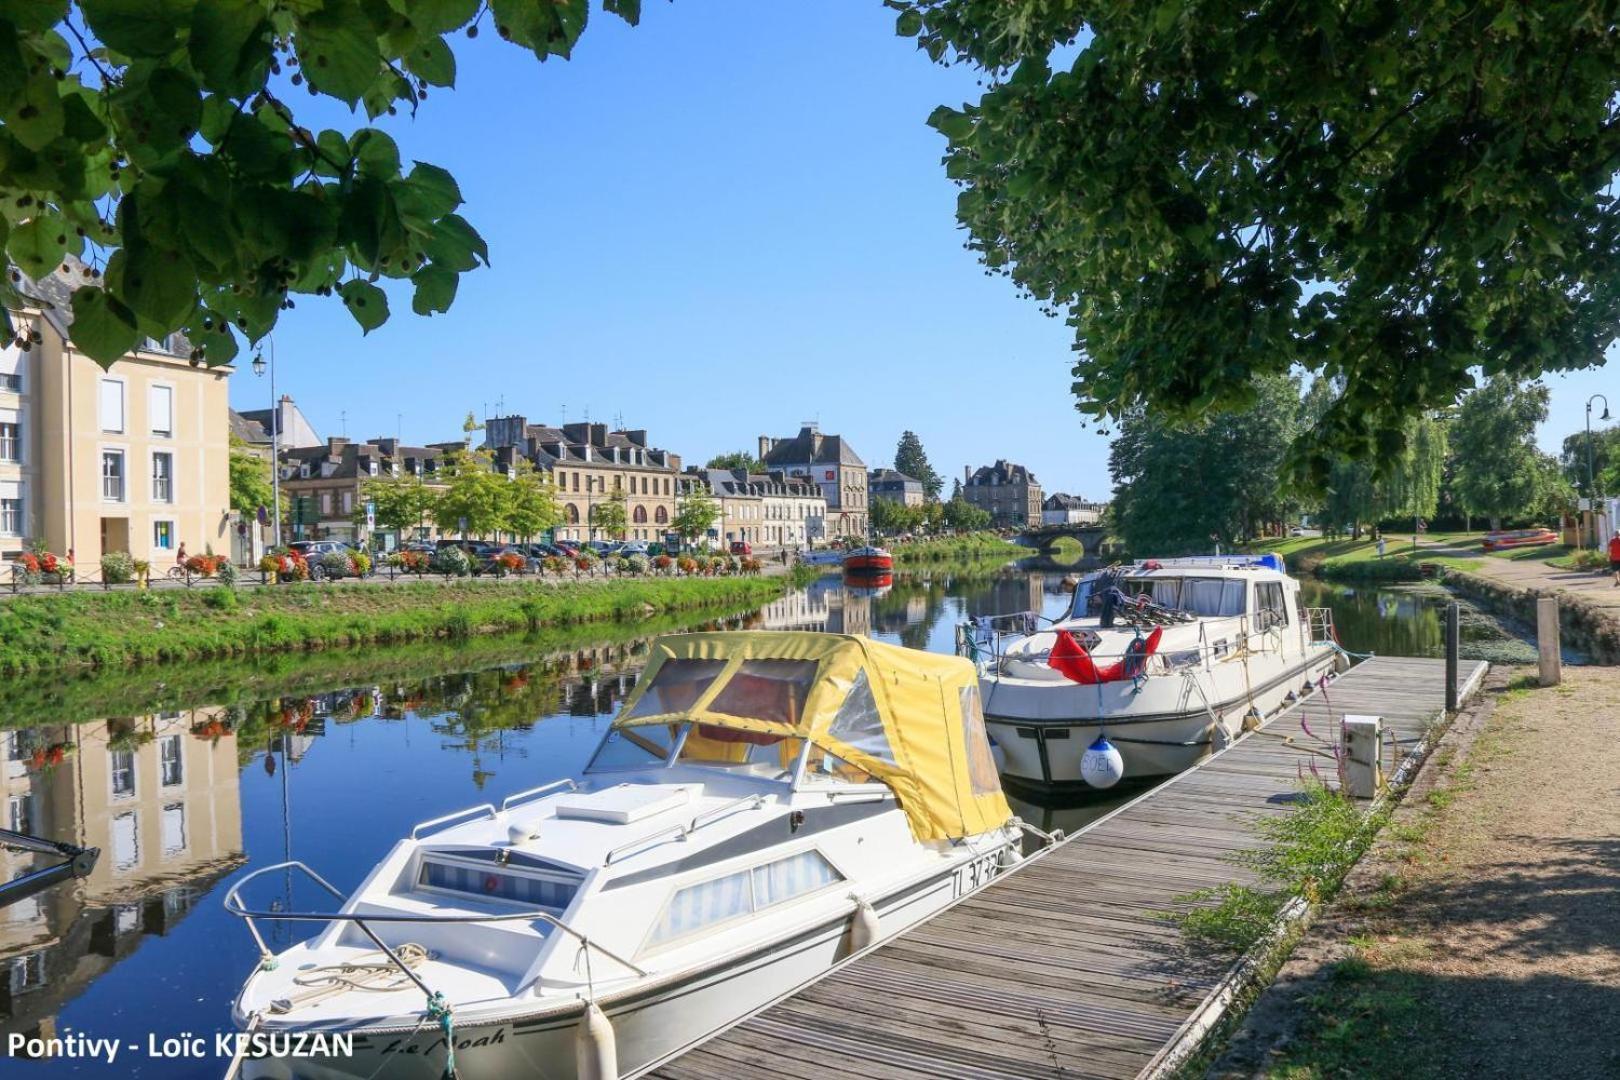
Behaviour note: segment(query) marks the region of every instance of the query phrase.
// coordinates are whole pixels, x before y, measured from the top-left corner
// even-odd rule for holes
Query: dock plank
[[[1192,906],[1185,895],[1201,887],[1254,878],[1230,860],[1231,853],[1261,845],[1254,823],[1291,812],[1301,770],[1333,770],[1306,728],[1325,738],[1347,712],[1383,716],[1398,762],[1417,749],[1444,706],[1442,660],[1376,656],[1191,770],[1166,782],[1015,868],[922,925],[901,934],[648,1073],[666,1080],[726,1080],[743,1074],[799,1080],[819,1068],[875,1080],[935,1077],[969,1080],[1057,1077],[1125,1078],[1139,1075],[1226,977],[1231,960],[1195,952],[1163,915]],[[1486,665],[1462,664],[1463,686],[1477,687]]]

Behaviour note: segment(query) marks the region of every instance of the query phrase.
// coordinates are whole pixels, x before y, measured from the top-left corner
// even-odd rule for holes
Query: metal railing
[[[223,904],[228,913],[245,921],[264,959],[273,957],[255,923],[259,919],[287,922],[352,923],[431,1000],[435,994],[426,984],[369,925],[384,923],[433,924],[471,924],[524,921],[540,921],[556,928],[578,942],[587,952],[593,949],[612,961],[643,977],[649,974],[646,970],[591,940],[551,913],[539,910],[494,914],[441,914],[263,911],[247,909],[238,897],[241,889],[254,879],[279,870],[296,870],[302,872],[336,899],[343,900],[343,894],[302,861],[292,860],[264,867],[239,879],[225,896]]]

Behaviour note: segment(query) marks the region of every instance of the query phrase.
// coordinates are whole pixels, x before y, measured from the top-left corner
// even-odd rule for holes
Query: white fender
[[[870,903],[864,898],[856,897],[856,906],[851,919],[849,934],[851,952],[860,951],[877,941],[880,933],[880,923],[878,914]]]
[[[576,1069],[579,1080],[618,1080],[619,1074],[616,1052],[616,1037],[610,1021],[596,1003],[592,1002],[587,1005],[576,1030]]]

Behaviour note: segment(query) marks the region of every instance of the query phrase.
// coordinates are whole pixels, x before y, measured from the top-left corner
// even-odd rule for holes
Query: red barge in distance
[[[850,550],[843,558],[843,568],[847,571],[870,572],[887,572],[893,570],[893,555],[885,549],[873,546],[864,546]]]

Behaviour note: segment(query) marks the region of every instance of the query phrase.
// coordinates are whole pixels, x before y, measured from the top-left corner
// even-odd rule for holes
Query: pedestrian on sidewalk
[[[1376,545],[1378,558],[1384,558],[1386,551],[1386,539],[1380,535],[1377,539],[1377,543]]]
[[[1620,588],[1620,532],[1610,536],[1607,546],[1607,552],[1610,571],[1614,579],[1613,585]]]

